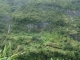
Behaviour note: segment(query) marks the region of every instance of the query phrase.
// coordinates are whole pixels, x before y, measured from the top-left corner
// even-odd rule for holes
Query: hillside
[[[80,60],[80,53],[79,55],[80,47],[80,1],[78,0],[0,0],[0,50],[2,50],[1,54],[0,52],[1,57],[0,55],[1,60],[4,59],[6,60],[5,57],[9,58],[11,60],[58,60],[56,59],[61,60]],[[8,42],[10,46],[11,45],[9,48],[8,44]],[[8,51],[6,52],[4,54],[4,51]],[[7,50],[11,50],[11,52],[9,51]],[[5,46],[7,47],[4,47]]]

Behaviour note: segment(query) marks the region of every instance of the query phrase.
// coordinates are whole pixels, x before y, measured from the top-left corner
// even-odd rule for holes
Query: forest
[[[80,60],[80,0],[0,0],[0,60]]]

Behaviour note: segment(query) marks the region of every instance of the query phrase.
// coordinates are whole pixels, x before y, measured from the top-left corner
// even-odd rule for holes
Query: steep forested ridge
[[[80,53],[79,55],[80,49],[80,1],[78,0],[0,0],[0,50],[3,50],[0,53],[1,56],[0,57],[1,60],[6,58],[6,56],[8,60],[10,59],[11,60],[58,60],[56,59],[61,60],[80,60]]]

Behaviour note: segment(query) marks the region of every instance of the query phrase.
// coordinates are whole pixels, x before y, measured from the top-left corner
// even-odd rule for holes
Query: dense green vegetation
[[[80,49],[80,1],[78,0],[0,0],[0,60],[80,60],[80,53],[79,55]]]

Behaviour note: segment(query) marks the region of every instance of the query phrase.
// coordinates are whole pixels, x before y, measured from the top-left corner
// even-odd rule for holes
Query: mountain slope
[[[80,3],[79,0],[46,0],[0,0],[0,49],[4,50],[3,49],[4,45],[8,43],[10,40],[12,43],[12,54],[18,52],[23,53],[21,52],[26,52],[20,55],[15,57],[14,59],[17,60],[50,60],[58,60],[56,59],[63,60],[70,60],[68,59],[75,60],[80,60],[80,53],[79,55],[80,47],[80,29],[80,5],[79,7]],[[7,53],[9,53],[8,51]],[[8,57],[8,54],[7,55]]]

